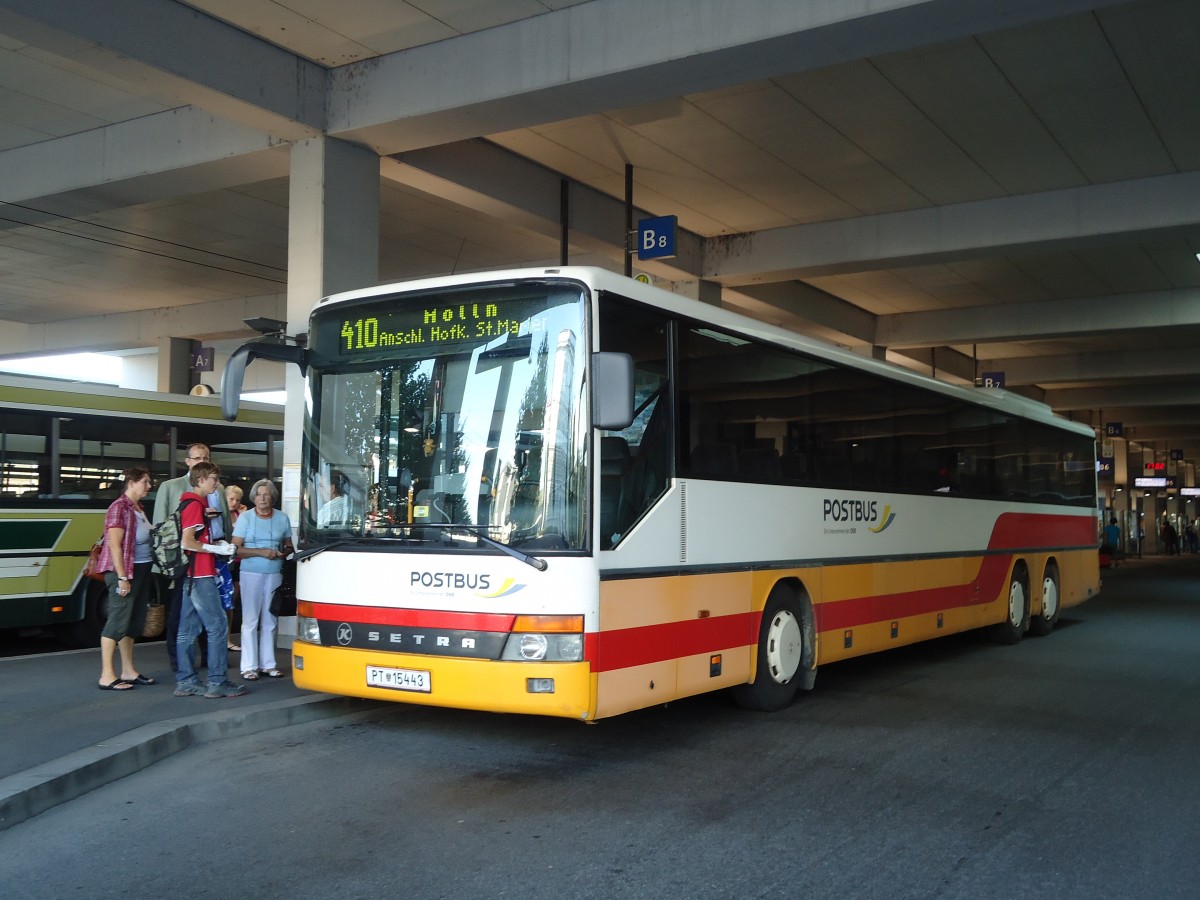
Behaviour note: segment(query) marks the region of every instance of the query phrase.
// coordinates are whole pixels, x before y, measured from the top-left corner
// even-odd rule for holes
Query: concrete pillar
[[[191,365],[194,341],[187,338],[165,337],[158,340],[158,367],[157,390],[161,392],[187,394],[193,386],[199,383],[199,374],[191,371]]]
[[[288,334],[306,332],[308,317],[317,300],[331,293],[377,284],[379,271],[380,164],[375,152],[325,136],[296,143],[291,150],[287,308]],[[303,419],[303,379],[295,366],[288,366],[286,381],[288,400],[285,410],[284,465],[299,465]]]

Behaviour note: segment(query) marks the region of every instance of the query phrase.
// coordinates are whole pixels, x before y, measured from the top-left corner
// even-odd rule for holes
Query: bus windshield
[[[471,531],[515,547],[542,550],[583,550],[586,540],[586,406],[584,402],[585,290],[578,283],[552,280],[531,284],[498,284],[348,302],[314,313],[311,332],[313,356],[306,416],[307,445],[300,524],[306,545],[384,538],[413,542],[444,541],[451,531]]]

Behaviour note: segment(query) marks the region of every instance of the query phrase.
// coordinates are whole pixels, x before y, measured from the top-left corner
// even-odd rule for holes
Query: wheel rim
[[[1025,592],[1022,584],[1019,580],[1015,579],[1011,582],[1009,602],[1009,622],[1014,628],[1020,627],[1024,619],[1025,605]]]
[[[779,610],[772,619],[766,638],[766,653],[768,669],[775,683],[786,684],[790,682],[800,667],[803,654],[803,639],[802,632],[798,619],[788,610]]]
[[[1051,576],[1045,575],[1043,583],[1043,594],[1042,615],[1044,619],[1050,620],[1054,619],[1058,612],[1059,604],[1059,599],[1056,582]]]

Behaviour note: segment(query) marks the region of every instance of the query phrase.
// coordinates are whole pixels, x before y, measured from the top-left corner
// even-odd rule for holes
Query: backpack
[[[189,503],[200,503],[192,497],[181,500],[177,509],[162,522],[151,527],[151,545],[153,561],[164,575],[175,577],[183,573],[189,565],[189,558],[181,543],[182,526],[181,519],[181,510]]]

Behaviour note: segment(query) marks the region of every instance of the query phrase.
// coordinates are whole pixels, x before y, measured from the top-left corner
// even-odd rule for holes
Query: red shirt
[[[140,504],[136,504],[123,492],[109,507],[106,514],[104,537],[98,564],[98,571],[117,571],[107,540],[107,532],[110,527],[118,527],[124,529],[122,548],[125,575],[133,577],[135,555],[137,524],[137,512],[141,509]]]
[[[207,518],[204,513],[207,505],[205,500],[192,490],[181,494],[180,503],[190,500],[198,501],[183,506],[180,517],[181,525],[184,530],[194,529],[195,525],[203,525],[201,529],[193,531],[199,543],[211,543]],[[191,577],[214,577],[216,573],[215,555],[205,552],[189,553],[191,560],[187,574]]]

